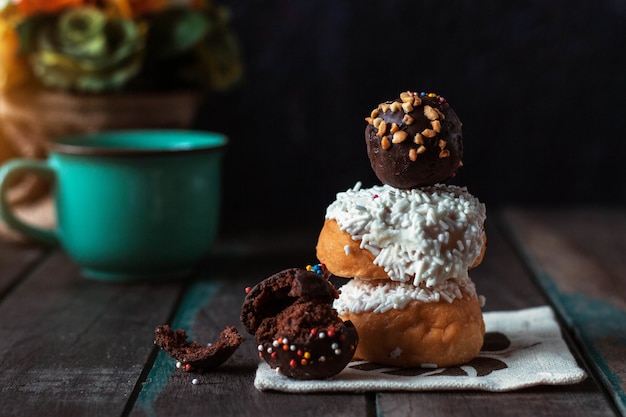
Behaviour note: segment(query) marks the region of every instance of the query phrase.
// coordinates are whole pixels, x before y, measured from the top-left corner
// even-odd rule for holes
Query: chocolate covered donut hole
[[[368,123],[365,130],[365,136],[368,156],[373,170],[380,181],[396,188],[409,189],[446,182],[454,176],[457,169],[462,165],[463,149],[461,123],[457,115],[444,98],[434,93],[418,93],[408,91],[401,93],[398,99],[379,104],[365,119]]]
[[[290,268],[269,277],[250,289],[242,305],[241,322],[249,333],[255,335],[260,357],[282,374],[294,379],[325,379],[335,375],[345,368],[354,355],[358,341],[358,335],[352,323],[342,321],[332,307],[332,303],[338,296],[336,289],[326,278],[313,272],[298,268]]]

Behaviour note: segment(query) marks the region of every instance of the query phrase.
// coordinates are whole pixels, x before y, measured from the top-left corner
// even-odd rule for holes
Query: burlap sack
[[[128,93],[88,95],[72,94],[50,91],[34,87],[27,87],[0,93],[0,163],[16,157],[41,159],[46,157],[46,141],[56,137],[71,134],[124,129],[188,128],[191,124],[202,96],[194,91],[181,91],[162,93]],[[10,188],[9,199],[19,217],[33,224],[45,227],[53,227],[55,216],[49,190],[49,184],[34,176],[27,176]],[[25,240],[0,221],[0,237],[10,240]]]

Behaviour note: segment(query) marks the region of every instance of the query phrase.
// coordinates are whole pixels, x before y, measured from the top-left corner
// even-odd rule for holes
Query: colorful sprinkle
[[[326,267],[324,263],[318,263],[320,264],[312,265],[308,265],[304,268],[308,271],[313,272],[324,277],[326,279],[330,278],[330,274]]]
[[[446,101],[446,99],[444,97],[432,92],[428,93],[424,92],[422,92],[421,91],[420,96],[425,97],[433,98],[437,99],[440,103],[445,103]]]
[[[292,359],[289,364],[292,367],[296,367],[297,365],[297,364],[296,360]]]
[[[245,288],[245,292],[246,294],[250,293],[250,292],[252,288],[251,287],[247,287]]]

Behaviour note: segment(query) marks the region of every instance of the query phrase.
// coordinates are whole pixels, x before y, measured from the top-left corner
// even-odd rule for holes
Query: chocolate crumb
[[[218,341],[208,346],[203,346],[199,343],[195,341],[188,341],[188,336],[184,330],[172,330],[168,324],[155,327],[154,343],[183,365],[185,370],[201,372],[207,370],[214,369],[226,361],[235,351],[239,346],[243,340],[243,336],[238,332],[234,326],[228,326],[220,333]]]

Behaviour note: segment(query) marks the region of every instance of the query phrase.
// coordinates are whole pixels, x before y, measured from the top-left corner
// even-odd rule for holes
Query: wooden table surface
[[[591,376],[580,384],[561,386],[541,386],[503,393],[476,391],[384,392],[344,394],[293,394],[256,391],[253,381],[258,361],[255,343],[238,321],[245,288],[284,268],[315,263],[316,227],[277,235],[244,235],[222,237],[208,260],[192,280],[157,284],[106,284],[83,279],[77,267],[61,251],[0,241],[0,416],[263,416],[267,415],[330,416],[626,416],[626,209],[586,208],[557,209],[503,209],[490,214],[487,222],[488,248],[484,263],[471,273],[479,292],[488,298],[484,311],[507,310],[550,304],[558,314],[564,336],[575,356]],[[176,369],[173,360],[153,346],[153,329],[164,322],[186,330],[197,341],[211,342],[226,325],[235,325],[247,337],[234,355],[214,372],[196,375]]]

